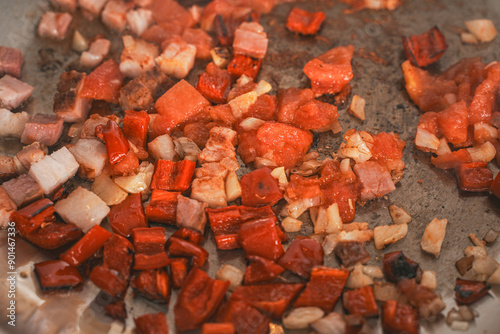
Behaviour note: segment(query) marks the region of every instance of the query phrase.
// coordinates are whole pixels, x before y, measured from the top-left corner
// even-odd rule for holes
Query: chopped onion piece
[[[337,245],[340,240],[339,239],[339,234],[328,234],[324,239],[322,243],[323,250],[325,255],[327,255],[331,254]]]
[[[351,103],[348,110],[349,113],[361,120],[365,120],[365,106],[366,102],[365,99],[364,99],[357,95],[354,95]]]
[[[254,165],[256,168],[267,167],[272,168],[276,168],[277,166],[276,162],[272,160],[261,157],[256,157],[254,161]]]
[[[140,165],[136,174],[128,176],[117,177],[113,180],[118,186],[129,193],[144,193],[149,191],[149,189],[154,171],[154,165],[144,160]]]
[[[238,125],[245,131],[248,131],[255,130],[262,126],[262,125],[266,122],[262,120],[257,118],[251,117],[249,117],[245,119]]]
[[[376,226],[373,231],[375,245],[377,249],[382,249],[388,246],[393,244],[399,240],[405,237],[408,231],[408,224],[400,224],[396,225]]]
[[[267,82],[261,79],[254,90],[257,94],[259,96],[267,93],[272,90],[272,85]]]
[[[448,313],[446,317],[446,322],[449,326],[455,321],[461,321],[462,319],[461,315],[460,314],[456,308],[452,308]]]
[[[417,128],[417,130],[415,140],[415,145],[420,149],[426,151],[430,151],[434,152],[439,148],[440,142],[438,138],[433,134],[426,130],[421,128]]]
[[[426,270],[422,272],[422,275],[420,284],[423,286],[427,287],[432,290],[435,290],[437,286],[437,282],[436,273],[435,271],[430,271]]]
[[[411,222],[412,218],[404,209],[400,207],[393,204],[392,204],[390,205],[389,206],[389,210],[392,220],[394,224],[406,224]]]
[[[246,93],[236,97],[228,103],[231,108],[233,116],[237,118],[240,118],[244,116],[244,115],[248,110],[257,100],[258,95],[255,91],[251,91],[251,92]]]
[[[458,313],[460,314],[461,318],[461,320],[467,321],[469,322],[474,320],[475,316],[471,309],[466,305],[462,305],[458,307]]]
[[[223,264],[217,272],[216,274],[216,278],[220,280],[228,281],[230,282],[229,289],[231,292],[235,289],[239,286],[240,286],[243,279],[244,273],[239,269],[231,265],[227,264]]]
[[[345,333],[346,329],[346,324],[341,314],[334,312],[332,312],[324,317],[310,324],[314,331],[319,334],[341,334]]]
[[[371,285],[374,283],[373,279],[369,276],[363,273],[363,266],[359,263],[355,265],[348,278],[345,286],[348,288],[353,289],[357,289],[361,288],[365,286]]]
[[[467,32],[462,32],[461,34],[461,38],[462,42],[469,44],[478,44],[479,42],[477,38],[472,34]]]
[[[487,257],[486,249],[484,247],[476,246],[470,246],[465,249],[464,254],[466,256],[473,256],[476,258],[483,257]]]
[[[321,197],[317,196],[318,197],[308,198],[301,198],[294,201],[288,203],[287,208],[288,215],[294,218],[297,218],[302,214],[309,208],[317,206],[321,204]]]
[[[422,237],[421,242],[421,248],[426,252],[432,254],[437,258],[439,257],[441,249],[442,243],[443,243],[446,231],[446,227],[448,223],[447,219],[442,219],[434,218],[427,226]]]
[[[278,167],[274,169],[273,170],[271,173],[272,176],[277,179],[279,184],[279,188],[282,190],[284,190],[288,184],[288,181],[286,173],[284,167]]]
[[[465,149],[469,152],[473,162],[489,162],[495,158],[496,154],[496,150],[494,146],[494,145],[487,141],[480,145]]]
[[[381,279],[385,278],[384,277],[384,274],[381,267],[373,265],[366,265],[362,267],[363,271],[363,273],[372,278]]]
[[[478,122],[474,124],[474,139],[476,142],[481,143],[487,140],[492,140],[498,138],[498,129],[493,126],[492,125],[485,122]]]
[[[470,239],[476,246],[483,247],[486,245],[486,242],[477,237],[477,235],[473,233],[470,233],[469,236]]]
[[[252,77],[248,76],[244,74],[243,74],[236,81],[238,86],[242,86],[248,83],[253,82],[253,81]]]
[[[497,31],[492,21],[487,19],[478,19],[476,20],[466,21],[465,24],[468,30],[478,39],[482,42],[489,42],[493,40],[497,36]]]
[[[216,66],[222,69],[226,68],[229,63],[231,59],[231,53],[228,48],[224,47],[217,47],[210,50],[210,54],[212,58],[212,60]]]
[[[290,329],[304,329],[308,327],[311,323],[315,322],[323,317],[324,311],[318,307],[299,307],[301,308],[296,308],[291,311],[288,315],[283,317],[282,321],[285,328]]]
[[[492,258],[488,256],[486,257],[482,257],[474,258],[472,266],[472,270],[477,274],[481,275],[482,274],[489,278],[496,270],[499,266],[499,264]]]
[[[375,299],[379,301],[398,300],[399,297],[401,293],[397,286],[393,283],[387,282],[374,282],[374,295]]]
[[[460,331],[464,331],[468,330],[469,326],[469,323],[465,321],[462,321],[456,320],[452,322],[450,328],[453,330]]]
[[[95,180],[92,186],[92,191],[97,195],[109,206],[118,204],[122,202],[126,198],[128,194],[121,188],[113,182],[107,173],[103,171]]]
[[[348,158],[341,160],[340,165],[340,171],[343,173],[351,172],[352,170],[350,163],[350,159]]]
[[[436,151],[436,154],[439,156],[448,154],[452,152],[450,148],[446,139],[444,137],[439,140],[439,145]]]
[[[225,184],[227,199],[229,201],[233,201],[240,197],[241,197],[242,191],[240,183],[238,179],[238,177],[234,171],[230,171],[227,176],[226,179]]]
[[[496,285],[500,284],[500,267],[498,267],[489,278],[487,282],[490,284],[494,284]]]
[[[77,30],[75,30],[73,37],[72,46],[73,50],[74,50],[78,52],[82,52],[88,49],[89,47],[89,43],[85,37]]]
[[[291,217],[287,217],[281,222],[282,226],[286,233],[287,232],[296,232],[300,231],[301,227],[303,223],[299,220]]]
[[[488,231],[483,238],[484,241],[488,244],[494,243],[497,238],[499,234],[500,233],[492,229],[489,229]]]
[[[338,232],[342,230],[343,224],[342,220],[340,216],[338,205],[337,203],[334,203],[328,207],[326,211],[327,217],[327,224],[325,232],[331,234],[329,233],[334,233]]]

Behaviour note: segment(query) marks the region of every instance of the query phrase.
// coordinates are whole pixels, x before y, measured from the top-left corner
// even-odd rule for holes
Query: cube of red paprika
[[[208,258],[208,253],[205,249],[198,245],[189,241],[174,237],[169,237],[169,243],[168,250],[170,255],[177,256],[186,256],[193,257],[193,264],[199,267],[203,266]]]
[[[128,238],[131,234],[134,228],[143,227],[147,227],[148,223],[145,216],[140,193],[135,194],[130,194],[125,200],[118,204],[111,206],[108,216],[111,227],[115,233]]]
[[[170,270],[172,278],[172,284],[174,288],[180,288],[182,285],[187,275],[188,271],[188,259],[186,258],[172,258],[170,261]]]
[[[112,165],[117,163],[124,159],[128,152],[130,147],[127,139],[119,127],[117,123],[109,119],[106,125],[99,125],[95,128],[95,132],[96,136],[103,140],[105,143],[108,157],[109,161]]]
[[[123,292],[128,287],[128,280],[124,277],[116,270],[103,265],[94,267],[92,271],[89,276],[90,279],[95,285],[108,294],[112,296],[116,296]]]
[[[278,264],[304,278],[308,279],[314,266],[323,265],[324,257],[323,247],[316,241],[310,238],[303,236],[297,236],[289,246],[285,254],[279,259]]]
[[[223,70],[219,68],[211,61],[207,66],[206,71],[199,76],[198,81],[196,88],[205,98],[212,102],[216,104],[221,104],[226,103],[229,91],[231,87],[231,75],[227,70]]]
[[[112,235],[112,234],[99,225],[95,225],[76,243],[69,249],[60,255],[60,258],[70,264],[70,265],[77,266],[94,255],[106,242]]]
[[[160,223],[172,224],[176,224],[176,216],[178,200],[178,196],[181,192],[172,192],[156,189],[152,191],[151,199],[149,203],[146,207],[146,215],[149,221]]]
[[[62,260],[52,260],[35,264],[35,271],[42,289],[63,288],[70,288],[79,284],[84,281],[77,268]]]
[[[146,314],[134,319],[137,334],[168,334],[169,332],[168,328],[167,321],[165,314],[160,312],[155,314]]]
[[[423,34],[408,36],[410,37],[402,37],[404,49],[408,59],[413,65],[421,67],[429,65],[439,60],[448,48],[445,37],[436,26]]]
[[[374,295],[372,286],[366,286],[359,289],[345,291],[343,295],[343,304],[346,311],[350,314],[357,314],[361,315],[365,317],[374,317],[378,316],[378,307]]]
[[[492,171],[488,168],[486,162],[472,162],[468,163],[463,163],[456,167],[455,171],[458,179],[459,187],[463,190],[472,192],[476,192],[489,191],[491,185],[493,181],[493,175]]]
[[[55,222],[54,209],[53,202],[46,198],[44,198],[33,203],[21,209],[16,211],[11,214],[11,219],[16,225],[16,227],[22,237],[23,237],[31,233],[40,228],[43,223]]]
[[[418,311],[411,306],[404,304],[400,304],[394,300],[390,300],[385,302],[382,313],[382,325],[384,332],[389,333],[398,333],[419,334],[419,316]]]
[[[314,13],[295,7],[294,7],[290,13],[287,19],[286,25],[287,29],[293,32],[300,33],[304,35],[312,35],[318,32],[326,16],[323,12],[314,12]]]
[[[185,160],[177,162],[159,159],[156,163],[155,170],[151,185],[151,189],[158,189],[170,191],[179,191],[181,192],[187,190],[190,186],[196,163],[189,160]]]
[[[148,113],[144,111],[140,111],[126,110],[125,115],[123,119],[123,132],[127,139],[138,148],[139,152],[139,157],[142,159],[146,159],[148,156],[146,149],[148,129],[150,118]]]
[[[278,260],[284,251],[281,241],[276,231],[276,226],[274,220],[269,218],[265,218],[247,222],[241,225],[238,231],[238,238],[239,242],[245,251],[246,255],[256,255],[274,261]]]
[[[186,240],[196,244],[201,245],[204,239],[203,235],[199,232],[185,227],[181,227],[170,237],[174,237]],[[169,244],[169,240],[167,240],[167,245]]]
[[[285,271],[285,268],[269,260],[259,256],[251,255],[246,257],[251,261],[245,270],[244,281],[245,285],[267,282],[271,281],[280,275]]]
[[[250,57],[244,55],[236,54],[233,58],[227,67],[228,72],[235,77],[240,77],[244,74],[254,79],[255,80],[260,70],[262,63],[262,59],[254,59]]]
[[[165,249],[166,238],[165,233],[165,229],[161,227],[153,227],[149,228],[137,228],[132,231],[133,242],[136,253],[142,253],[147,255],[151,255],[163,252]]]
[[[202,334],[233,334],[235,333],[235,329],[233,324],[231,323],[204,323],[202,329]]]
[[[240,181],[242,192],[241,200],[243,205],[253,207],[267,205],[273,205],[283,198],[283,193],[280,189],[277,181],[271,174],[270,169],[264,167],[245,174]]]
[[[164,267],[168,265],[170,261],[167,253],[165,251],[150,255],[143,254],[141,253],[135,254],[134,261],[134,270],[143,270],[156,269]]]
[[[136,275],[131,281],[131,286],[137,291],[143,295],[147,298],[161,303],[168,303],[170,296],[170,279],[168,275],[164,269],[155,269],[153,270],[145,270],[139,271]]]

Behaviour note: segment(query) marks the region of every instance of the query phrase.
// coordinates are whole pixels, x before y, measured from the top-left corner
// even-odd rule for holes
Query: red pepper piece
[[[134,270],[141,270],[156,269],[164,267],[169,264],[169,259],[166,252],[162,252],[151,255],[141,254],[135,254],[134,261]]]
[[[417,35],[413,35],[408,37],[402,37],[403,44],[407,58],[415,66],[424,67],[438,61],[448,48],[444,35],[439,30],[436,26],[425,33]]]
[[[127,318],[127,314],[125,304],[122,300],[118,300],[118,301],[108,304],[104,306],[107,315],[108,315],[114,319],[124,320]]]
[[[218,104],[222,104],[227,102],[227,98],[231,87],[231,76],[227,70],[223,70],[219,68],[211,61],[206,67],[206,71],[199,76],[198,81],[196,88],[204,97],[213,103]]]
[[[319,265],[323,265],[324,255],[322,246],[316,241],[310,238],[302,236],[297,236],[292,242],[285,253],[277,263],[292,272],[304,278],[308,279],[313,267]]]
[[[112,269],[117,270],[127,281],[131,271],[132,264],[132,260],[134,249],[130,241],[124,237],[114,234],[108,240],[104,245],[103,254],[103,261],[104,265]]]
[[[419,316],[418,311],[409,305],[401,304],[394,300],[391,300],[384,303],[382,314],[382,326],[384,330],[384,333],[393,334],[419,334]]]
[[[22,237],[23,237],[31,233],[40,228],[43,223],[55,222],[54,209],[53,202],[46,198],[44,198],[33,203],[21,209],[16,211],[11,214],[11,219],[16,225],[16,227]]]
[[[49,196],[49,199],[53,202],[57,202],[58,200],[66,198],[68,195],[68,193],[64,187],[60,186],[54,193]]]
[[[124,79],[118,65],[114,60],[110,59],[99,66],[93,71],[85,77],[81,91],[80,96],[84,98],[88,98],[105,101],[117,104],[120,94],[120,90]]]
[[[459,186],[463,191],[478,192],[489,191],[491,185],[493,181],[493,173],[487,166],[487,162],[472,162],[468,163],[463,163],[454,169],[458,179]]]
[[[139,152],[139,157],[142,160],[146,159],[148,156],[146,149],[147,139],[148,133],[148,129],[150,118],[147,112],[141,111],[126,110],[125,115],[123,119],[123,132],[127,139],[138,148]]]
[[[303,288],[305,284],[262,284],[260,285],[241,286],[237,287],[230,298],[233,299],[245,302],[276,319],[280,319],[288,308],[293,300],[300,292]]]
[[[61,259],[74,266],[78,266],[79,265],[92,256],[101,248],[112,235],[112,234],[100,226],[99,225],[95,225],[76,243],[69,249],[60,255]]]
[[[343,304],[346,311],[350,314],[357,314],[361,315],[365,317],[374,317],[378,316],[378,307],[375,300],[372,286],[366,286],[359,289],[345,291],[343,295]]]
[[[249,284],[253,284],[267,282],[271,281],[280,275],[285,271],[285,268],[269,260],[259,256],[251,255],[247,257],[250,261],[250,264],[246,268],[244,278],[244,283],[248,285]]]
[[[383,268],[384,272],[387,279],[392,282],[397,282],[404,278],[412,278],[416,277],[421,270],[418,264],[405,256],[402,251],[397,251],[385,254],[384,253]]]
[[[199,232],[185,227],[181,227],[170,237],[174,237],[186,240],[196,244],[201,245],[204,239],[203,235]],[[167,240],[167,245],[169,244],[169,240]]]
[[[193,256],[193,264],[199,267],[203,266],[208,258],[209,253],[203,248],[196,244],[186,240],[173,237],[169,237],[170,244],[168,250],[170,255],[177,256]]]
[[[150,203],[146,207],[146,215],[148,220],[159,223],[176,224],[176,215],[178,200],[178,195],[180,195],[180,192],[171,192],[163,190],[156,189],[152,191]]]
[[[345,269],[339,269],[323,267],[316,267],[312,269],[310,280],[307,284],[305,289],[294,303],[294,307],[315,306],[322,308],[327,313],[332,311],[343,290],[350,272]]]
[[[161,269],[156,269],[154,270],[145,270],[141,271],[133,278],[131,282],[131,286],[136,290],[142,294],[147,298],[156,301],[160,303],[168,303],[170,296],[170,280],[168,275],[165,270]]]
[[[273,261],[276,261],[284,252],[283,247],[276,231],[276,226],[274,220],[268,218],[266,219],[261,219],[248,222],[241,225],[238,231],[238,239],[245,252],[246,255],[255,255],[263,257]]]
[[[260,70],[262,63],[262,59],[254,59],[250,57],[244,55],[236,54],[233,58],[227,67],[228,72],[235,77],[240,77],[244,74],[254,79],[255,80]]]
[[[202,334],[235,334],[235,328],[233,324],[234,323],[204,323],[202,329]]]
[[[172,191],[186,191],[190,186],[196,163],[190,160],[186,160],[175,162],[160,159],[156,163],[155,170],[151,184],[151,189],[158,189]]]
[[[151,227],[149,228],[137,228],[132,231],[133,242],[135,249],[136,253],[141,253],[151,255],[165,251],[166,236],[165,235],[165,229],[161,227]]]
[[[72,266],[63,260],[52,260],[35,264],[35,271],[42,289],[63,288],[72,288],[84,281],[77,268]]]
[[[216,316],[216,321],[222,323],[230,322],[233,326],[234,332],[240,334],[265,334],[269,332],[269,327],[271,319],[256,308],[242,300],[237,300],[231,297],[228,302],[222,305]]]
[[[491,185],[490,190],[493,195],[500,199],[500,173],[497,173],[497,174],[494,180]]]
[[[136,154],[131,150],[129,150],[123,159],[115,164],[109,166],[108,170],[110,176],[125,176],[133,174],[139,166],[139,160]]]
[[[96,136],[103,140],[105,143],[109,162],[113,165],[124,159],[128,152],[130,147],[127,139],[119,127],[117,123],[109,119],[106,125],[100,125],[96,126],[95,131]]]
[[[160,312],[155,314],[146,314],[134,319],[137,334],[168,334],[169,332],[167,321],[165,314]]]
[[[117,270],[108,267],[103,265],[94,267],[92,271],[89,276],[90,279],[95,285],[108,294],[112,296],[116,296],[120,294],[126,290],[128,284],[126,278],[121,275]]]
[[[131,235],[133,228],[148,227],[148,223],[145,216],[140,193],[136,194],[130,194],[125,200],[118,204],[111,206],[108,216],[111,227],[115,233],[124,237],[128,237]]]
[[[174,288],[180,288],[182,285],[187,275],[188,271],[188,259],[186,258],[172,258],[170,261],[170,270],[172,278],[172,284]]]
[[[485,296],[492,287],[485,282],[466,280],[458,278],[457,277],[455,287],[455,299],[459,305],[469,305]]]
[[[74,224],[70,223],[66,224],[64,223],[54,222],[45,225],[37,230],[29,234],[24,236],[25,239],[34,244],[44,249],[55,249],[63,246],[69,243],[80,239],[83,233],[82,233],[81,229]]]
[[[326,17],[326,15],[322,12],[314,12],[314,13],[295,7],[294,7],[290,13],[287,19],[286,26],[288,30],[305,35],[313,35],[317,33]]]
[[[242,204],[246,206],[254,206],[273,205],[283,198],[283,193],[279,188],[278,182],[271,174],[271,170],[265,167],[264,167],[243,175],[240,181],[242,192],[242,197],[241,195]]]
[[[229,286],[229,282],[210,278],[206,273],[197,267],[193,267],[188,275],[177,296],[177,301],[174,307],[175,321],[178,330],[183,331],[197,329],[201,328],[202,324],[208,320],[213,316],[219,305],[222,301]]]

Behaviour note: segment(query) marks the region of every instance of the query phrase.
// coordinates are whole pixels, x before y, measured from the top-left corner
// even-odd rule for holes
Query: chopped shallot
[[[282,226],[285,231],[286,232],[290,233],[295,232],[299,232],[303,224],[302,221],[299,220],[292,217],[286,217],[281,223]]]
[[[388,246],[393,244],[399,240],[405,237],[408,231],[408,224],[397,224],[399,225],[394,225],[378,226],[373,229],[375,245],[377,249],[382,249]]]
[[[212,58],[212,60],[216,66],[222,69],[226,68],[229,63],[231,59],[231,54],[228,48],[224,47],[217,47],[210,50],[210,54]]]
[[[346,332],[346,323],[343,318],[341,314],[334,312],[328,314],[324,317],[310,324],[316,333],[321,334],[342,334]]]
[[[465,24],[468,30],[478,39],[482,42],[491,42],[497,36],[497,31],[492,21],[487,19],[478,19],[476,20],[466,21]]]
[[[0,138],[11,137],[20,138],[24,130],[25,125],[31,117],[27,112],[14,113],[6,109],[0,108]]]
[[[364,99],[357,95],[353,95],[352,101],[348,109],[349,113],[361,120],[365,120],[365,103],[366,103],[365,99]]]
[[[169,44],[164,50],[160,56],[155,59],[156,63],[160,66],[161,71],[169,75],[171,75],[179,79],[186,77],[190,70],[193,68],[196,54],[196,47],[187,43],[182,40],[176,40]]]
[[[241,270],[231,265],[227,264],[223,264],[217,272],[216,275],[216,279],[217,279],[230,282],[228,291],[233,291],[239,286],[240,286],[243,280],[244,274]]]
[[[108,53],[111,45],[111,43],[108,39],[102,38],[98,38],[91,43],[88,51],[83,51],[80,60],[80,65],[87,68],[94,68],[98,66],[102,62],[104,58]]]
[[[141,36],[146,30],[153,22],[153,11],[146,9],[140,8],[136,10],[131,10],[127,12],[126,17],[127,22],[131,29],[136,35]]]
[[[354,267],[350,273],[345,286],[350,289],[357,289],[361,288],[365,286],[372,285],[374,282],[372,278],[364,273],[363,270],[363,265],[359,263],[354,266]]]
[[[471,157],[472,161],[477,162],[475,161],[482,162],[489,162],[495,158],[496,154],[496,150],[494,145],[487,141],[480,145],[465,149],[469,152],[469,153]]]
[[[154,170],[154,165],[146,161],[142,162],[137,171],[135,175],[117,177],[113,180],[117,185],[124,190],[129,193],[148,193],[152,178]]]
[[[225,185],[227,198],[228,202],[234,201],[235,200],[240,197],[241,197],[242,191],[240,183],[238,179],[238,177],[234,171],[229,171],[228,175],[226,176]]]
[[[437,286],[436,272],[435,271],[431,271],[426,270],[422,271],[422,275],[420,284],[432,290],[435,290]]]
[[[449,220],[443,219],[434,218],[427,226],[422,237],[421,242],[421,246],[423,250],[434,255],[437,259],[439,256],[441,250],[441,246],[444,240],[446,230],[446,226]]]
[[[400,207],[393,204],[392,204],[390,205],[389,206],[389,210],[392,220],[394,224],[406,224],[411,222],[412,218],[404,209]]]
[[[307,328],[310,324],[315,322],[322,318],[324,314],[324,311],[318,307],[301,307],[293,309],[288,315],[283,317],[282,321],[285,328],[290,329],[303,329]]]
[[[477,38],[472,34],[467,32],[462,32],[460,36],[462,41],[463,42],[469,44],[478,44],[479,42]]]
[[[108,205],[115,205],[120,203],[126,199],[128,195],[128,193],[118,186],[110,177],[107,172],[102,172],[95,180],[92,186],[92,191],[97,195]]]

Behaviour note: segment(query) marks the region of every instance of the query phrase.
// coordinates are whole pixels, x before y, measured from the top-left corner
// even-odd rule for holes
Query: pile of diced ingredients
[[[268,38],[258,18],[271,11],[277,0],[213,0],[204,7],[185,8],[173,0],[51,0],[55,10],[43,14],[37,29],[39,37],[58,40],[72,38],[73,49],[81,54],[78,69],[62,73],[54,98],[54,113],[29,115],[21,110],[34,88],[20,79],[23,56],[19,50],[0,46],[0,136],[18,138],[25,147],[13,157],[0,156],[0,224],[4,227],[13,222],[20,237],[43,249],[60,250],[58,258],[35,264],[34,269],[42,290],[75,288],[87,278],[111,298],[105,310],[110,317],[121,320],[128,318],[124,298],[129,290],[155,303],[168,305],[172,290],[176,291],[174,314],[176,331],[201,329],[202,333],[267,333],[273,320],[288,329],[312,328],[316,333],[365,333],[366,318],[379,317],[386,333],[419,333],[420,319],[434,319],[446,306],[436,292],[436,272],[424,270],[400,251],[384,254],[382,267],[365,264],[371,259],[365,245],[373,239],[378,250],[405,238],[411,217],[405,210],[392,204],[389,209],[394,223],[370,229],[368,223],[353,222],[357,205],[391,193],[403,176],[405,165],[402,159],[405,142],[395,133],[348,130],[343,135],[344,141],[332,157],[320,161],[318,152],[310,150],[314,134],[326,132],[342,133],[336,106],[316,99],[325,94],[349,96],[354,46],[338,46],[308,61],[303,70],[312,88],[273,89],[270,83],[256,79],[267,52]],[[500,161],[499,112],[500,63],[484,64],[479,58],[464,59],[438,76],[421,68],[438,61],[448,46],[439,29],[434,28],[426,33],[402,38],[408,60],[402,64],[408,95],[423,112],[415,139],[417,148],[432,153],[431,163],[442,169],[454,169],[461,190],[491,192],[500,198],[500,176],[494,177],[487,164],[494,158]],[[494,242],[498,234],[492,229],[482,240],[471,233],[472,243],[456,266],[463,278],[457,278],[455,288],[458,307],[450,312],[445,320],[453,329],[466,329],[476,314],[467,306],[488,294],[491,284],[500,284],[500,265],[486,253],[485,244]],[[108,58],[111,42],[105,36],[85,36],[68,28],[77,9],[88,19],[100,18],[108,29],[122,33],[123,50],[119,60]],[[244,271],[224,263],[213,279],[203,269],[210,255],[203,247],[206,233],[213,233],[217,250],[243,249],[247,265]],[[295,7],[283,24],[294,35],[316,35],[327,16],[321,12],[314,13]],[[435,218],[427,227],[421,242],[422,249],[438,258],[448,220]],[[134,319],[137,333],[169,333],[165,312],[141,315]],[[490,22],[471,22],[461,38],[470,43],[491,41],[497,35]],[[375,1],[347,1],[354,11],[364,9],[394,9],[402,4],[397,0]],[[303,223],[298,218],[307,211],[314,225],[314,235],[289,238],[288,232],[299,232]],[[194,84],[183,80],[199,59],[210,62]],[[355,95],[348,112],[364,120],[364,99]],[[324,258],[334,253],[342,267],[324,267]],[[284,283],[279,278],[286,271],[295,274],[299,283]],[[332,312],[339,298],[345,313]],[[178,227],[167,239],[165,225]],[[252,171],[241,176],[241,161]],[[69,180],[79,179],[81,186],[75,187]]]

